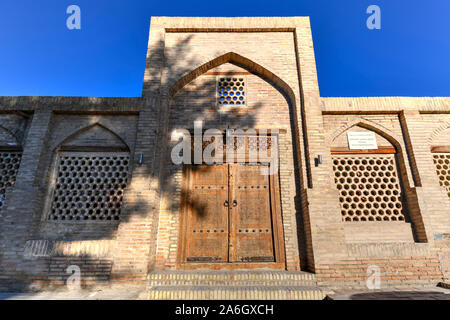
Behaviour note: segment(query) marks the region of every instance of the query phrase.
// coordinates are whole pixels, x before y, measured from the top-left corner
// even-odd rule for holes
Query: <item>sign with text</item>
[[[347,132],[347,134],[349,149],[353,150],[356,149],[365,149],[363,150],[372,149],[378,149],[375,134],[374,132]]]

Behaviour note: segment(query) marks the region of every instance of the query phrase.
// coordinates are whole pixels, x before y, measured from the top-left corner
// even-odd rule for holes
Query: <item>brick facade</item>
[[[315,273],[319,284],[330,286],[364,286],[368,268],[374,265],[380,268],[382,285],[431,284],[450,278],[450,199],[433,160],[432,147],[440,147],[440,154],[450,152],[450,98],[371,97],[351,98],[321,98],[319,91],[309,19],[305,17],[281,18],[177,18],[155,17],[151,22],[142,98],[0,97],[0,146],[5,152],[13,148],[23,153],[13,186],[6,188],[0,213],[0,290],[50,285],[63,285],[69,275],[66,270],[69,265],[79,265],[84,285],[110,281],[143,282],[149,273],[176,270],[180,223],[180,200],[183,181],[182,166],[171,163],[172,131],[179,129],[193,130],[195,120],[203,122],[204,129],[215,128],[223,131],[229,128],[278,130],[280,168],[278,173],[286,271],[306,271]],[[333,150],[347,147],[347,131],[375,131],[378,147],[392,148],[406,221],[342,221],[340,194],[335,181],[332,158]],[[53,221],[48,219],[55,182],[57,160],[61,152],[105,152],[109,154],[124,152],[130,157],[126,187],[120,210],[120,220],[93,220]],[[246,83],[246,106],[217,105],[217,80],[220,76],[244,78]],[[67,205],[77,210],[76,196],[88,196],[83,193],[73,193]],[[87,205],[105,205],[93,198]],[[317,155],[322,155],[322,164],[315,163]],[[375,206],[381,205],[382,201],[374,200]]]

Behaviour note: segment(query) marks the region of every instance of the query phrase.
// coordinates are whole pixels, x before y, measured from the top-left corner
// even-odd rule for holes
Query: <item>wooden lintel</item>
[[[331,154],[395,154],[397,150],[393,147],[389,146],[385,147],[380,147],[377,149],[369,149],[365,150],[361,149],[350,149],[347,147],[337,147],[331,148]]]
[[[450,153],[450,145],[448,146],[432,146],[431,148],[431,152],[434,153]]]

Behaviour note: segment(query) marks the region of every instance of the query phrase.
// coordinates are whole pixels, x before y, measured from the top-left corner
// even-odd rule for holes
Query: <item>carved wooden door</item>
[[[184,203],[186,215],[185,242],[185,262],[212,262],[217,263],[236,262],[275,262],[275,257],[273,223],[272,218],[272,202],[271,197],[273,193],[270,176],[263,175],[261,170],[264,165],[229,164],[231,165],[201,166],[191,166],[188,172],[188,187]]]
[[[230,216],[231,220],[230,229],[230,262],[274,262],[274,252],[272,222],[270,194],[270,185],[269,176],[263,174],[264,165],[255,165],[237,164],[230,167],[231,194],[230,209]]]
[[[192,166],[190,172],[190,188],[186,203],[188,216],[187,225],[187,239],[186,248],[187,252],[186,259],[189,262],[228,262],[228,225],[229,179],[228,166],[223,166]]]

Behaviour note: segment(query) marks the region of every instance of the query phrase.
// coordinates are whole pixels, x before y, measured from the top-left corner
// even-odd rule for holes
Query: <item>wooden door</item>
[[[276,175],[262,175],[262,169],[265,165],[230,164],[228,165],[202,166],[189,166],[185,173],[183,213],[180,238],[179,261],[183,263],[219,263],[227,265],[237,264],[241,267],[245,264],[251,267],[255,267],[254,263],[267,263],[274,267],[284,267],[284,253],[283,238]]]
[[[231,190],[230,211],[230,262],[275,262],[274,247],[274,243],[272,223],[272,212],[270,194],[270,176],[262,174],[262,170],[266,165],[257,165],[238,164],[230,166],[230,186]]]
[[[228,262],[228,232],[229,228],[228,223],[228,202],[229,195],[228,166],[224,166],[191,166],[190,175],[189,191],[186,200],[187,213],[186,244],[186,262]]]

